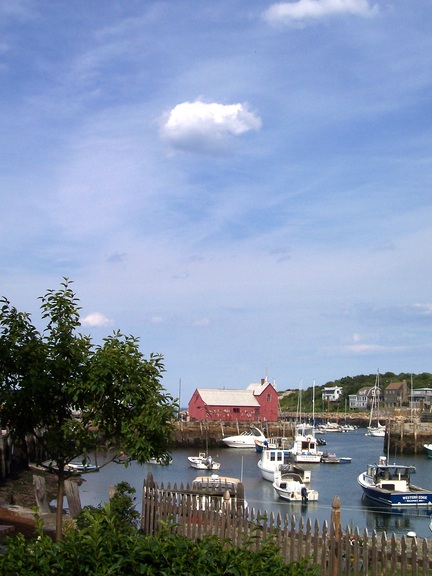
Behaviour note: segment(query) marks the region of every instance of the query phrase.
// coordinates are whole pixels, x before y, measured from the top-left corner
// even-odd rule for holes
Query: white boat
[[[314,432],[314,427],[311,425],[302,423],[296,425],[295,430],[294,444],[290,450],[291,457],[295,462],[302,463],[320,463],[323,452],[317,449],[318,444]]]
[[[411,484],[410,479],[411,473],[415,472],[415,467],[411,466],[395,464],[388,464],[386,456],[381,456],[377,464],[369,464],[365,472],[362,472],[358,477],[358,483],[362,488],[365,497],[376,502],[393,507],[407,507],[411,506],[415,507],[424,506],[430,507],[432,504],[432,490],[422,488],[418,486]]]
[[[331,464],[340,464],[351,463],[352,459],[351,457],[339,457],[334,453],[324,453],[321,460],[322,463]]]
[[[427,453],[430,458],[432,458],[432,444],[424,444],[424,448],[425,448]]]
[[[304,504],[308,502],[313,502],[318,500],[318,492],[315,490],[307,488],[300,475],[293,472],[283,474],[280,472],[276,472],[272,486],[280,498],[292,502],[300,502]]]
[[[310,482],[311,472],[294,465],[290,460],[290,454],[288,450],[274,449],[263,450],[261,454],[261,458],[258,462],[257,465],[261,472],[263,479],[272,482],[274,481],[274,477],[277,472],[285,473],[294,472],[301,476],[304,482]]]
[[[380,398],[379,375],[379,370],[377,373],[375,384],[371,392],[372,396],[371,408],[370,413],[369,424],[367,428],[366,436],[384,438],[386,431],[386,426],[380,423]]]
[[[255,448],[255,439],[267,440],[265,436],[261,430],[254,426],[251,426],[251,428],[237,435],[222,438],[222,440],[228,447],[233,448]]]
[[[329,422],[320,425],[316,428],[323,434],[331,432],[342,432],[342,428],[338,423],[334,422]]]
[[[200,452],[197,456],[189,456],[188,459],[192,468],[203,470],[220,470],[220,463],[213,460],[212,456],[204,452]]]
[[[237,507],[247,508],[248,504],[244,497],[244,485],[240,479],[232,477],[220,476],[217,473],[210,476],[198,476],[192,482],[192,488],[194,492],[200,500],[200,506],[203,510],[211,503],[215,504],[221,510],[224,504],[229,501],[228,507],[234,506]],[[227,497],[227,492],[229,495],[229,500]]]
[[[82,463],[74,462],[70,462],[65,466],[65,470],[70,472],[81,473],[86,473],[99,471],[99,467],[96,465],[92,464],[89,462],[80,462]]]

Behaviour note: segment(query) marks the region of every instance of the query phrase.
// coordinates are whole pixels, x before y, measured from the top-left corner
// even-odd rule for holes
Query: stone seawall
[[[392,453],[399,454],[425,454],[424,444],[432,444],[432,423],[411,422],[407,422],[399,419],[395,421],[391,421],[389,427],[389,433],[386,435],[384,445],[385,451],[389,448]]]
[[[262,423],[234,422],[186,422],[180,421],[176,423],[173,447],[178,448],[212,449],[225,446],[221,438],[241,433],[249,429],[252,424],[263,429]],[[432,423],[408,422],[404,419],[399,418],[393,421],[387,421],[388,432],[383,443],[383,451],[387,450],[388,441],[390,441],[390,449],[392,453],[403,454],[420,454],[425,453],[424,444],[432,444]],[[264,423],[266,437],[284,437],[293,440],[295,420],[286,420],[288,421],[270,422]],[[355,418],[350,418],[349,423],[366,429],[369,418],[360,416]]]

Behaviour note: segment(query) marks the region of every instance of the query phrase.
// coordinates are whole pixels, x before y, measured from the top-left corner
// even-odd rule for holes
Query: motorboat
[[[318,492],[315,490],[307,488],[301,476],[295,472],[283,473],[277,471],[274,476],[273,487],[279,498],[292,502],[299,502],[304,504],[311,502],[318,501]]]
[[[424,444],[424,448],[426,449],[427,454],[431,459],[432,457],[432,444]]]
[[[263,441],[267,439],[266,438],[263,432],[255,426],[251,426],[250,430],[246,430],[241,433],[240,434],[222,438],[222,442],[224,442],[228,447],[233,448],[255,448],[255,440],[259,439]]]
[[[96,465],[92,464],[89,462],[71,462],[65,465],[65,470],[70,472],[82,474],[80,473],[86,473],[99,471],[99,467]]]
[[[386,456],[381,456],[377,464],[369,464],[365,472],[362,472],[358,477],[358,482],[363,490],[364,496],[371,500],[393,507],[420,506],[432,506],[432,490],[427,489],[411,484],[410,477],[415,470],[414,466],[394,464],[388,464]]]
[[[196,469],[203,470],[220,470],[220,463],[213,460],[212,456],[205,452],[201,452],[196,456],[189,456],[188,459],[191,467]]]
[[[203,510],[211,503],[215,503],[217,507],[221,508],[225,502],[229,502],[228,506],[242,507],[246,509],[248,505],[244,495],[244,486],[241,480],[233,477],[221,476],[217,474],[213,474],[209,476],[198,476],[192,482],[192,488],[193,492],[200,500],[200,506]]]
[[[321,459],[322,464],[323,463],[330,464],[340,464],[351,463],[352,459],[349,457],[339,457],[334,453],[324,453]]]
[[[263,479],[264,479],[273,483],[275,474],[278,472],[284,473],[293,472],[297,473],[303,480],[303,482],[310,482],[311,474],[310,470],[304,470],[290,461],[290,456],[289,451],[278,449],[269,449],[263,451],[261,454],[261,459],[258,461],[257,465],[261,472]]]
[[[318,444],[314,432],[314,427],[311,425],[302,423],[296,425],[295,429],[294,444],[290,450],[291,458],[298,463],[320,463],[323,452],[317,449]]]

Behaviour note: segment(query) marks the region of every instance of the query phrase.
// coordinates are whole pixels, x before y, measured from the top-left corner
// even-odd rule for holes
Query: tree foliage
[[[327,383],[321,386],[311,386],[305,389],[301,390],[301,400],[302,412],[312,412],[313,402],[313,395],[315,395],[315,409],[317,412],[322,411],[339,412],[344,409],[345,401],[350,395],[357,394],[360,389],[368,386],[373,387],[376,380],[376,373],[367,375],[347,376]],[[414,389],[427,387],[432,388],[432,373],[426,373],[417,374],[405,373],[396,374],[391,372],[380,373],[380,382],[383,389],[391,382],[400,382],[404,380],[410,385],[412,376],[413,386]],[[282,411],[296,412],[299,408],[300,396],[300,390],[296,389],[283,392],[280,401],[280,406]],[[324,387],[339,386],[343,388],[343,394],[338,402],[333,402],[324,406],[322,402],[322,391]]]
[[[14,442],[24,444],[27,435],[33,435],[55,466],[59,482],[57,511],[61,519],[65,471],[68,463],[102,447],[105,452],[110,450],[113,458],[120,453],[128,455],[121,460],[134,459],[141,463],[152,457],[168,460],[174,418],[177,408],[173,398],[164,391],[160,381],[164,370],[162,355],[151,354],[147,360],[140,351],[138,338],[116,332],[104,339],[102,345],[94,345],[89,337],[80,333],[79,302],[68,279],[64,279],[59,290],[49,290],[40,298],[42,319],[46,322],[46,329],[41,333],[33,325],[29,314],[20,312],[4,297],[0,301],[0,419],[5,422]]]

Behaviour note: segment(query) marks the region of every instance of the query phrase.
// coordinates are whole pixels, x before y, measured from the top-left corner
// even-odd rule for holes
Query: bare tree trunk
[[[56,541],[59,542],[62,540],[62,533],[63,511],[64,485],[64,467],[59,467],[58,474],[57,500],[56,521]]]

